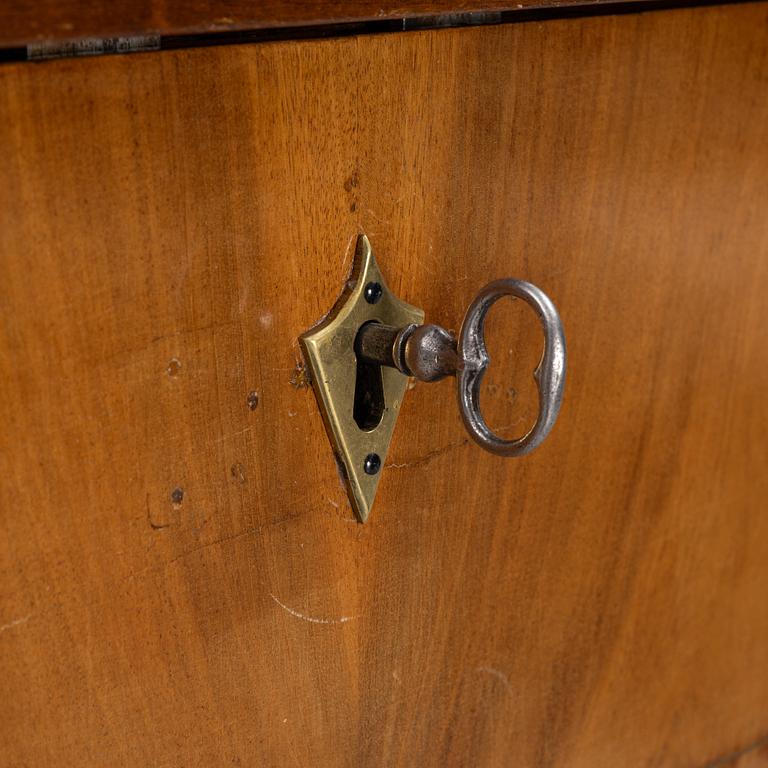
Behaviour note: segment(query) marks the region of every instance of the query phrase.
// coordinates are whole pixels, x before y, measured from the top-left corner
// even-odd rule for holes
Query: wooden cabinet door
[[[0,764],[106,766],[750,766],[768,763],[768,183],[768,5],[751,4],[326,40],[233,46],[0,66]],[[392,289],[437,322],[455,328],[476,291],[491,279],[509,275],[539,284],[560,308],[569,345],[569,372],[561,418],[544,446],[524,459],[500,460],[470,443],[458,417],[452,381],[414,386],[405,397],[372,517],[362,526],[350,512],[296,340],[331,307],[347,276],[354,240],[366,232]],[[488,330],[494,363],[483,395],[497,427],[518,435],[535,415],[534,367],[540,342],[534,317],[511,302],[494,308]]]

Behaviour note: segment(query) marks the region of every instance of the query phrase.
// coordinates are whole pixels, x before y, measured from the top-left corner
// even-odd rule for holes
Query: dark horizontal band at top
[[[168,0],[117,0],[80,7],[78,0],[42,0],[36,4],[9,4],[0,9],[0,61],[36,60],[72,56],[174,49],[190,47],[318,38],[448,27],[469,26],[584,16],[633,13],[674,8],[748,2],[753,0],[535,0],[470,2],[453,0],[405,0],[397,5],[390,0],[338,0],[334,3],[315,0],[232,0],[228,2]]]

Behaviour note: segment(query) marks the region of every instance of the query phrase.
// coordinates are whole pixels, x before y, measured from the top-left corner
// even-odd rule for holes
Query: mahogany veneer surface
[[[765,764],[768,727],[768,143],[767,5],[753,4],[628,16],[3,66],[0,75],[0,749],[2,765],[523,766],[613,767]],[[452,382],[414,386],[405,399],[372,517],[357,525],[345,499],[312,391],[301,374],[297,336],[330,309],[346,277],[357,232],[366,232],[393,290],[437,321],[455,329],[476,290],[506,274],[535,282],[550,294],[562,313],[570,350],[566,395],[559,422],[542,449],[522,460],[500,460],[469,444],[458,417]],[[536,412],[531,374],[539,346],[534,318],[512,303],[495,309],[489,329],[494,366],[483,397],[506,434],[520,433]]]

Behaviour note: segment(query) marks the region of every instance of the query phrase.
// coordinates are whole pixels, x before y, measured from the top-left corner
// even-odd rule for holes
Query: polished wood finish
[[[215,32],[229,32],[291,26],[307,26],[463,13],[493,13],[497,12],[599,5],[608,3],[626,5],[635,4],[641,0],[501,0],[336,0],[142,0],[119,0],[85,3],[81,0],[40,0],[36,2],[9,2],[0,6],[0,47],[20,46],[40,40],[64,40],[76,38],[146,35],[190,35]]]
[[[0,754],[4,765],[610,766],[764,765],[768,724],[768,347],[768,193],[766,4],[619,17],[0,67],[0,366]],[[455,327],[478,287],[504,274],[533,281],[549,292],[561,311],[569,343],[569,375],[561,418],[544,447],[524,460],[500,460],[469,444],[457,414],[452,382],[416,386],[406,396],[374,512],[365,526],[356,523],[345,499],[313,395],[301,370],[296,337],[328,311],[341,288],[358,231],[367,232],[393,290],[438,322]],[[491,331],[495,364],[484,397],[511,435],[532,417],[536,322],[517,306],[494,309]]]

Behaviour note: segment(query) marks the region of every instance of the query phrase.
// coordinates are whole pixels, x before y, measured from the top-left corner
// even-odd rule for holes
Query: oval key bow
[[[531,452],[546,438],[556,421],[562,401],[566,368],[566,344],[562,324],[555,306],[546,294],[533,284],[515,279],[501,279],[490,283],[479,292],[468,309],[457,340],[452,334],[440,326],[432,324],[418,325],[411,324],[399,329],[377,323],[366,324],[359,331],[355,345],[358,357],[369,362],[396,368],[405,374],[426,382],[435,381],[452,374],[457,377],[459,409],[466,429],[475,442],[492,453],[505,456],[521,456]],[[517,439],[507,440],[494,433],[488,426],[482,414],[480,400],[480,385],[490,361],[484,338],[485,318],[492,305],[505,295],[525,301],[534,309],[541,323],[545,340],[543,355],[533,374],[538,386],[539,406],[537,420],[528,433]]]
[[[465,316],[459,336],[458,353],[460,364],[457,376],[459,408],[466,428],[476,442],[490,452],[505,456],[522,456],[537,448],[550,432],[557,418],[563,397],[566,366],[566,349],[565,338],[559,314],[549,297],[532,283],[511,279],[503,279],[492,282],[482,289],[472,302]],[[539,392],[539,408],[536,422],[525,436],[511,440],[503,439],[491,431],[484,420],[480,406],[480,386],[486,369],[490,362],[484,338],[484,322],[489,309],[500,298],[507,295],[524,300],[534,309],[541,323],[545,339],[542,357],[533,374]]]

